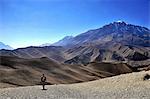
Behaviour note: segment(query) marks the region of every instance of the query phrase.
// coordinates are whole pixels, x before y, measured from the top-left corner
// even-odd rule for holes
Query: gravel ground
[[[142,72],[126,74],[121,75],[113,77],[103,79],[89,82],[83,83],[74,84],[62,85],[52,85],[46,86],[47,90],[41,90],[41,86],[32,86],[24,87],[10,88],[6,88],[0,89],[0,99],[150,99],[150,80],[144,81],[143,80],[143,76],[147,73],[149,73],[150,75],[150,71],[145,72],[145,71]]]

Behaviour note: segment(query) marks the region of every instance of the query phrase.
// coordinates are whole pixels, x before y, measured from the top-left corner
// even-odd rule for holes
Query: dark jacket
[[[41,82],[45,82],[46,81],[46,77],[44,76],[41,77]]]

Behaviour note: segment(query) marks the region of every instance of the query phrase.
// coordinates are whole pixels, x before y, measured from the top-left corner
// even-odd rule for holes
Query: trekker
[[[43,88],[42,90],[46,90],[45,87],[46,82],[46,78],[44,74],[43,74],[41,78],[41,81]]]

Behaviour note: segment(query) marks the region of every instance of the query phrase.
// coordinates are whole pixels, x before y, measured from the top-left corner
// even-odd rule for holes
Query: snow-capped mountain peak
[[[117,42],[121,43],[126,44],[145,46],[149,46],[149,40],[148,42],[150,30],[148,28],[139,26],[137,25],[127,24],[126,22],[122,21],[117,21],[119,22],[114,22],[103,26],[103,27],[97,29],[91,30],[88,31],[79,35],[68,40],[64,39],[60,40],[61,44],[59,44],[63,46],[63,43],[65,43],[65,45],[73,45],[82,44],[86,42],[86,43],[95,42],[93,41],[98,42],[102,42],[100,43],[108,41]]]

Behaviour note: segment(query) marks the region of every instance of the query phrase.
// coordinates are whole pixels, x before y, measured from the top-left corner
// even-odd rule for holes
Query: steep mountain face
[[[150,55],[150,49],[149,47],[133,46],[124,45],[116,43],[113,44],[111,43],[111,46],[107,46],[110,45],[109,43],[107,43],[103,45],[97,44],[87,45],[77,46],[69,49],[64,53],[67,53],[68,59],[65,63],[70,64],[81,64],[86,65],[90,63],[91,62],[120,62],[129,63],[131,61],[135,61],[134,63],[132,62],[132,65],[142,66],[143,65],[147,66],[150,65],[149,61]],[[137,65],[136,61],[138,61],[139,61]]]
[[[5,43],[0,42],[0,49],[4,49],[13,50],[13,48],[8,45],[3,44]]]
[[[72,64],[83,64],[85,65],[89,63],[94,61],[101,62],[122,62],[129,63],[129,61],[141,61],[137,64],[132,62],[132,65],[137,66],[140,64],[140,66],[145,64],[146,65],[150,65],[149,61],[150,55],[150,38],[149,40],[150,34],[150,30],[144,27],[128,24],[124,22],[114,22],[97,29],[88,31],[73,38],[72,41],[72,47],[68,47],[70,48],[64,53],[67,53],[67,61],[65,61],[65,63]]]
[[[147,28],[139,26],[128,24],[124,22],[115,22],[111,23],[102,27],[102,28],[91,30],[90,30],[75,37],[70,40],[72,41],[67,44],[70,45],[72,44],[73,46],[79,44],[77,45],[81,44],[94,42],[95,43],[100,43],[111,42],[109,41],[114,42],[118,42],[124,44],[133,45],[146,46],[150,46],[150,42],[149,38],[150,34],[150,30]],[[63,40],[60,41],[63,42]],[[66,43],[65,44],[66,46]]]

